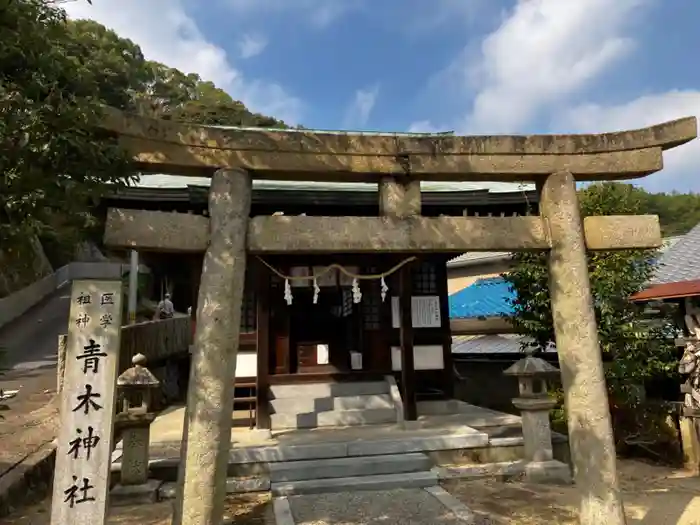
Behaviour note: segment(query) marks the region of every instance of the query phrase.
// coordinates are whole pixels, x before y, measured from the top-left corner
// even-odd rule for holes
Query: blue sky
[[[601,132],[640,127],[684,116],[700,115],[700,72],[696,58],[700,49],[700,2],[691,0],[122,0],[93,0],[92,7],[84,0],[64,4],[72,18],[93,18],[139,44],[147,56],[214,82],[253,109],[306,127],[395,131],[455,131],[463,134]],[[666,170],[640,182],[653,191],[700,191],[700,140],[665,155]]]

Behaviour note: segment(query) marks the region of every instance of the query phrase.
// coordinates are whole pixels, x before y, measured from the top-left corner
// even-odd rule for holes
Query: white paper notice
[[[351,359],[351,369],[354,370],[362,370],[362,354],[358,352],[351,351],[350,353]]]
[[[411,301],[412,305],[412,326],[415,328],[436,328],[441,327],[440,300],[439,296],[414,296]],[[392,328],[399,328],[400,323],[399,308],[399,297],[392,297]]]
[[[329,350],[328,345],[324,344],[317,344],[317,364],[321,365],[325,365],[329,364]]]

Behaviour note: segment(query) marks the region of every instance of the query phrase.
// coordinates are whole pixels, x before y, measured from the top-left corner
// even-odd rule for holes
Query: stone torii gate
[[[187,437],[180,523],[188,525],[218,525],[222,517],[231,424],[231,411],[246,254],[395,252],[399,253],[548,250],[550,255],[550,289],[576,482],[581,494],[580,521],[584,525],[625,524],[616,470],[616,459],[601,355],[587,269],[586,250],[659,247],[662,240],[657,216],[580,217],[575,182],[638,179],[662,169],[663,151],[696,138],[696,118],[687,118],[639,130],[593,135],[486,136],[482,137],[400,135],[213,128],[147,119],[109,110],[102,127],[118,134],[140,171],[212,177],[208,217],[183,214],[111,209],[108,214],[105,241],[107,246],[160,251],[206,252],[197,307],[198,323],[188,399]],[[260,179],[378,183],[380,217],[250,216],[251,179]],[[420,212],[420,181],[473,181],[536,182],[540,191],[540,215],[515,217],[421,217]],[[267,389],[265,373],[259,373],[259,390]]]

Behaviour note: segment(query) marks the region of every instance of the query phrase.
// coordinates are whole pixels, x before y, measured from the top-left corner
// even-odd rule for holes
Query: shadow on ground
[[[492,480],[452,481],[445,483],[445,487],[474,511],[489,515],[496,523],[526,525],[573,525],[578,523],[579,494],[573,486],[567,487],[542,486],[516,482],[504,483]],[[629,460],[620,460],[619,465],[620,482],[629,525],[700,525],[700,478],[694,477],[679,469],[672,469]]]
[[[243,495],[228,497],[226,502],[225,519],[222,525],[271,525],[275,524],[270,498],[265,495]],[[112,507],[107,525],[132,525],[136,522],[140,525],[170,525],[171,515],[173,503],[170,501],[153,504],[130,507]],[[50,525],[50,500],[47,499],[41,503],[24,509],[4,519],[0,519],[0,525]]]

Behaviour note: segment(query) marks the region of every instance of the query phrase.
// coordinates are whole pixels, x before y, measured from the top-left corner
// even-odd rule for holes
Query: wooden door
[[[290,322],[289,309],[285,302],[276,298],[270,302],[271,307],[270,318],[271,358],[272,358],[271,371],[274,374],[287,374],[291,373],[290,350]]]

